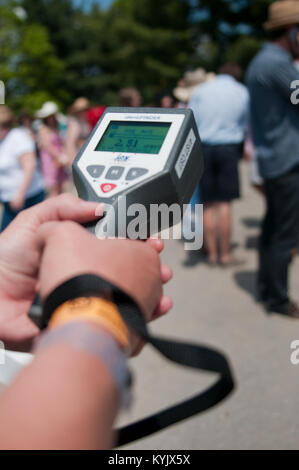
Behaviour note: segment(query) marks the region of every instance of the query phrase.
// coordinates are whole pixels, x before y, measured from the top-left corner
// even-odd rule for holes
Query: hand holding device
[[[152,245],[156,246],[154,241],[147,243],[125,240],[98,240],[77,224],[69,222],[55,224],[45,224],[40,230],[40,234],[44,241],[45,245],[40,268],[40,291],[42,298],[46,298],[55,288],[70,278],[86,273],[98,275],[117,286],[123,291],[133,298],[142,311],[147,322],[153,319],[153,313],[157,317],[156,306],[164,304],[162,314],[171,307],[170,299],[162,296],[162,283],[168,281],[171,276],[171,272],[168,268],[160,266],[159,256],[156,249]],[[140,338],[132,333],[131,338],[131,349],[135,354],[140,348]]]
[[[0,236],[0,296],[1,300],[0,319],[0,338],[6,343],[6,347],[17,350],[29,350],[32,340],[40,331],[29,318],[27,314],[37,292],[38,285],[38,273],[40,262],[42,246],[38,233],[39,227],[50,221],[58,221],[71,220],[79,223],[83,223],[96,218],[95,214],[98,204],[91,202],[85,202],[72,195],[65,194],[44,202],[21,212]]]

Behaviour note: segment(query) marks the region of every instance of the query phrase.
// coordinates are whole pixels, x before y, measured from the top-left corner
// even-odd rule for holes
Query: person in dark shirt
[[[299,79],[299,73],[294,64],[294,60],[299,57],[299,2],[280,0],[270,5],[269,18],[264,28],[269,32],[270,42],[266,44],[253,60],[247,72],[247,84],[250,92],[252,136],[256,149],[260,173],[265,183],[265,192],[267,204],[266,216],[263,222],[259,251],[259,263],[258,288],[260,300],[264,302],[269,311],[283,314],[299,318],[299,307],[288,297],[288,270],[292,257],[292,253],[298,244],[299,230],[299,107],[293,99],[295,81]]]

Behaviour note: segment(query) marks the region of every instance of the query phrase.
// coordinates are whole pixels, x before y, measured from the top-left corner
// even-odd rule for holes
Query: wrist
[[[125,350],[129,353],[134,352],[140,347],[140,336],[136,334],[134,326],[135,320],[129,316],[125,323],[123,319],[124,312],[133,305],[133,311],[137,310],[138,314],[142,315],[135,301],[124,292],[114,285],[97,275],[89,273],[83,273],[69,279],[56,287],[47,297],[44,301],[43,305],[42,328],[47,328],[50,323],[52,328],[66,322],[75,321],[75,318],[85,321],[93,321],[95,318],[101,326],[107,328],[113,335],[118,331],[117,339]],[[72,308],[72,302],[78,307],[80,307],[80,298],[87,302],[93,299],[93,304],[97,300],[101,299],[113,305],[113,310],[99,308],[91,314],[91,309]],[[53,317],[63,304],[66,304],[64,309],[58,313],[54,323]],[[127,342],[122,343],[123,336]],[[120,331],[122,334],[122,339],[120,339]],[[130,324],[132,328],[126,326]]]
[[[23,190],[19,190],[18,193],[17,192],[14,198],[15,201],[15,199],[20,200],[24,200],[25,198],[25,192]]]
[[[19,210],[23,208],[25,201],[25,197],[19,194],[17,194],[10,203],[11,207],[15,209],[13,210]]]
[[[49,328],[52,329],[60,327],[69,323],[84,322],[94,327],[111,335],[114,339],[124,351],[129,351],[130,339],[129,331],[121,317],[115,305],[112,301],[99,297],[79,297],[79,298],[65,302],[54,311],[49,322]]]
[[[36,342],[34,352],[37,353],[45,349],[56,346],[69,346],[75,351],[85,355],[86,359],[90,356],[99,360],[101,365],[105,367],[116,387],[120,400],[120,406],[127,408],[131,402],[131,375],[127,365],[127,357],[113,336],[102,328],[98,324],[80,321],[73,323],[68,323],[50,330],[45,331],[42,335]],[[90,361],[86,361],[86,367],[87,367]],[[98,372],[102,374],[100,366]]]

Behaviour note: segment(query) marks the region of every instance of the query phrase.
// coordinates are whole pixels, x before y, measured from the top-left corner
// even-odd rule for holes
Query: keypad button
[[[116,185],[114,184],[105,183],[101,185],[101,189],[103,193],[108,193],[112,191],[112,190],[116,188]]]
[[[126,177],[126,180],[129,181],[133,180],[145,175],[150,170],[148,170],[144,168],[134,168],[130,169]]]
[[[91,165],[87,167],[87,172],[94,178],[99,178],[103,173],[105,169],[105,166],[101,165]]]
[[[106,179],[111,180],[116,180],[120,179],[124,172],[124,167],[116,166],[112,166],[108,171],[105,177]]]

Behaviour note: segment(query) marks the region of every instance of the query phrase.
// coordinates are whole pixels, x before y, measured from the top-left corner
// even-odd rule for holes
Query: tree
[[[225,56],[226,61],[236,63],[241,66],[244,71],[252,59],[256,55],[259,50],[261,46],[261,40],[251,36],[244,35],[235,41],[228,49]]]
[[[195,42],[199,51],[197,57],[199,61],[205,61],[206,48],[207,44],[212,44],[214,48],[214,54],[207,59],[210,66],[216,68],[225,60],[232,60],[236,61],[245,68],[257,51],[261,43],[265,38],[265,32],[263,28],[263,24],[266,20],[267,16],[268,7],[275,0],[190,0],[192,4],[192,19]]]
[[[268,6],[273,0],[115,0],[108,11],[102,11],[98,3],[92,0],[82,0],[78,3],[73,0],[0,0],[0,78],[6,82],[8,99],[17,108],[24,106],[35,111],[47,98],[57,101],[65,108],[79,95],[88,97],[93,103],[116,104],[118,90],[123,87],[133,86],[138,88],[143,95],[145,104],[155,104],[157,95],[166,89],[172,89],[187,69],[202,66],[209,70],[216,70],[221,63],[228,60],[237,62],[245,69],[265,38],[262,25],[266,19]]]
[[[190,9],[188,3],[184,1],[170,0],[163,2],[159,0],[144,0],[140,2],[129,0],[117,0],[106,15],[104,23],[104,31],[98,32],[98,39],[102,44],[102,53],[100,59],[100,66],[106,81],[115,92],[125,86],[135,86],[142,92],[146,103],[154,103],[157,94],[166,88],[172,88],[181,76],[188,63],[192,49],[191,36],[188,24]]]
[[[63,74],[63,63],[55,56],[53,48],[50,42],[47,30],[39,24],[27,24],[26,13],[22,10],[17,1],[11,0],[0,3],[0,75],[6,86],[6,96],[9,104],[18,109],[24,107],[34,112],[46,99],[55,99],[59,101],[65,99],[65,92],[59,88],[59,76]]]

